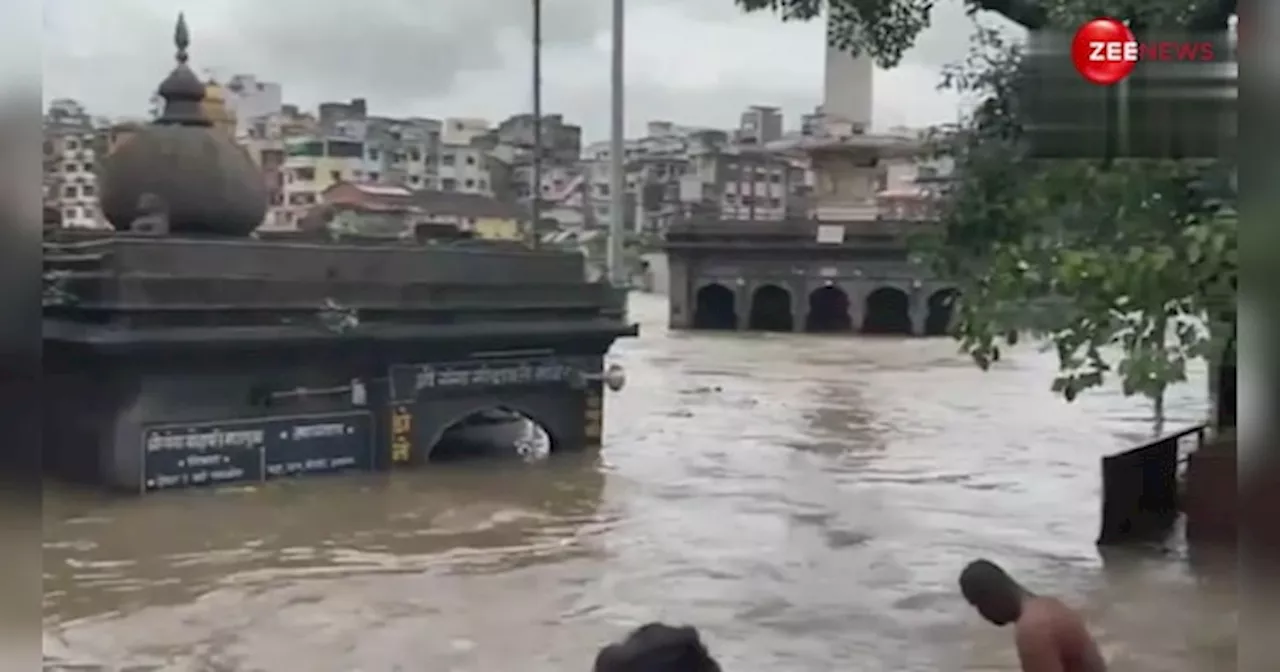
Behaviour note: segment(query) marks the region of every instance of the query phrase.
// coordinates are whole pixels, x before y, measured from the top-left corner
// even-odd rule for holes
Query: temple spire
[[[190,35],[184,14],[180,13],[174,31],[174,43],[177,50],[175,56],[177,63],[175,68],[161,84],[158,91],[165,103],[162,115],[156,120],[157,124],[168,125],[211,126],[210,120],[205,116],[201,104],[205,96],[205,86],[188,66],[189,55]]]

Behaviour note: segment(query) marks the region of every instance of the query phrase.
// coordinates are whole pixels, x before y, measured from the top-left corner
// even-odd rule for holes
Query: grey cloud
[[[223,75],[247,71],[284,83],[287,99],[310,107],[320,100],[366,96],[376,110],[390,114],[499,116],[528,109],[530,0],[272,0],[224,0],[176,5],[169,0],[46,0],[44,66],[46,97],[75,96],[103,114],[140,114],[154,88],[172,65],[171,33],[177,10],[186,9],[193,34],[192,64]],[[742,17],[731,0],[628,0],[628,14],[664,12],[673,21],[713,28],[731,26],[742,45],[693,46],[667,34],[638,34],[639,24],[629,23],[628,44],[670,49],[677,57],[657,66],[631,56],[627,112],[634,126],[650,116],[700,123],[732,124],[737,109],[746,104],[780,104],[790,113],[810,109],[820,96],[820,28],[781,28],[772,16]],[[610,26],[610,3],[606,0],[543,0],[547,71],[546,110],[563,111],[588,127],[588,135],[599,136],[608,120],[607,52],[599,48]],[[680,54],[732,64],[762,49],[780,50],[768,58],[805,59],[795,73],[729,77],[696,91],[664,83],[664,68],[679,67]],[[946,0],[938,10],[934,25],[904,63],[928,70],[963,57],[972,27],[958,0]],[[932,90],[937,78],[923,70],[877,96],[887,96],[880,107],[938,106],[939,100]],[[814,49],[794,54],[796,42],[814,41]]]

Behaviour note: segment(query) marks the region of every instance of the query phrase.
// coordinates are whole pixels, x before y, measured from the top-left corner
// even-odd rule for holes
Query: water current
[[[642,621],[661,619],[697,625],[728,672],[1015,670],[1008,632],[980,623],[956,592],[955,576],[966,561],[980,556],[998,560],[1029,586],[1083,608],[1117,671],[1182,672],[1234,669],[1236,610],[1228,581],[1193,572],[1179,550],[1101,557],[1093,544],[1098,524],[1099,458],[1151,433],[1150,407],[1108,388],[1068,405],[1047,392],[1055,359],[1031,346],[1013,351],[990,373],[976,370],[949,341],[666,332],[664,300],[637,295],[631,308],[644,336],[617,344],[609,358],[628,370],[629,386],[607,398],[606,447],[599,455],[561,455],[535,465],[461,463],[402,474],[298,481],[277,486],[127,499],[51,488],[45,502],[45,650],[48,669],[329,672],[421,670],[436,672],[586,672],[598,647]],[[1207,412],[1203,371],[1170,392],[1169,427],[1199,422]]]

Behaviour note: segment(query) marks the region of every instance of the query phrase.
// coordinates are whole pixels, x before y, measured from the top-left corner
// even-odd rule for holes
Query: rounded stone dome
[[[159,93],[166,103],[163,114],[105,157],[99,179],[101,211],[117,230],[129,230],[134,221],[158,207],[167,217],[170,234],[246,237],[261,224],[268,206],[267,184],[248,152],[224,132],[217,131],[202,109],[206,88],[186,64],[189,38],[185,20],[180,14],[175,32],[178,66],[160,86]]]

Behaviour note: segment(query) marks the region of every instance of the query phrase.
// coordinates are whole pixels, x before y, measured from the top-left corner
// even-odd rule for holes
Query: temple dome
[[[262,223],[268,204],[266,182],[248,152],[225,133],[216,129],[203,108],[206,87],[187,66],[188,31],[184,17],[180,14],[175,32],[178,65],[158,89],[166,104],[161,116],[114,150],[104,161],[99,181],[101,211],[117,230],[129,230],[134,220],[145,214],[139,207],[144,200],[158,200],[167,212],[170,234],[247,237]]]

